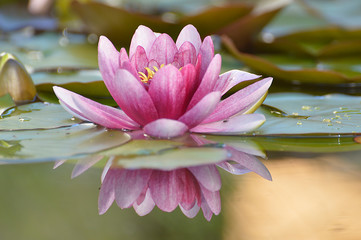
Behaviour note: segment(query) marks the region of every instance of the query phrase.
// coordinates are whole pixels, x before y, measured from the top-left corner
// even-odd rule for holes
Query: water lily
[[[106,86],[120,109],[103,105],[60,87],[54,87],[54,91],[62,104],[69,112],[78,117],[112,129],[134,130],[143,129],[144,133],[154,137],[167,138],[179,136],[188,131],[200,133],[223,134],[235,134],[252,130],[260,126],[266,120],[262,114],[247,114],[253,111],[256,104],[263,100],[272,82],[272,78],[266,78],[249,85],[221,101],[221,99],[229,90],[240,82],[257,79],[261,76],[238,70],[233,70],[220,75],[221,67],[221,56],[214,53],[214,47],[211,37],[207,37],[202,41],[199,34],[194,26],[188,25],[183,28],[175,43],[168,34],[159,34],[144,26],[139,26],[133,36],[128,54],[123,47],[119,52],[105,36],[100,37],[98,47],[98,58],[99,68]]]

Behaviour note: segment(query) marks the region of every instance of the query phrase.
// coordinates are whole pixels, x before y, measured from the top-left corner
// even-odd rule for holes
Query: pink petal
[[[194,93],[198,86],[197,81],[196,74],[197,74],[195,66],[194,66],[191,64],[187,64],[180,69],[180,71],[182,75],[185,87],[186,96],[185,99],[185,105],[184,107],[186,108]]]
[[[145,89],[140,81],[132,75],[129,71],[123,69],[119,69],[116,74],[115,81],[110,82],[108,88],[111,94],[122,110],[131,118],[140,124],[145,125],[150,122],[158,118],[157,111],[151,98],[148,93]]]
[[[220,213],[221,209],[221,201],[219,191],[209,191],[208,189],[204,188],[201,185],[201,190],[204,198],[207,203],[208,206],[212,212],[216,215],[217,215]],[[203,210],[203,206],[202,204],[202,208]]]
[[[186,210],[181,206],[180,207],[181,210],[184,214],[186,216],[189,218],[194,218],[197,214],[199,212],[200,208],[197,203],[191,208],[192,209]]]
[[[189,170],[194,176],[201,185],[202,186],[207,189],[211,191],[216,191],[220,190],[221,186],[221,180],[219,172],[215,165],[203,165],[205,166],[190,167],[188,168]]]
[[[127,70],[129,72],[140,82],[139,74],[137,70],[133,64],[129,61],[124,61],[126,62],[123,62],[120,68],[120,69]]]
[[[129,62],[129,58],[125,49],[126,48],[121,48],[119,55],[119,66],[120,66],[125,62]]]
[[[190,64],[195,65],[197,58],[196,50],[192,44],[188,42],[185,42],[180,48],[178,52],[175,54],[173,62],[177,68],[180,68],[186,65],[186,64]]]
[[[237,115],[233,117],[226,120],[199,125],[191,129],[191,132],[203,133],[223,135],[233,135],[245,133],[253,130],[257,128],[263,124],[266,119],[262,114],[247,114],[243,115]]]
[[[149,181],[149,186],[153,200],[155,203],[162,211],[169,212],[173,211],[178,205],[182,198],[182,190],[181,192],[182,187],[177,175],[177,170],[171,171],[153,171],[150,182]]]
[[[230,161],[231,160],[232,160],[238,163],[248,169],[256,173],[262,177],[266,179],[271,181],[272,179],[271,175],[267,168],[265,167],[263,163],[254,156],[241,152],[237,150],[232,147],[226,147],[227,151],[231,153]]]
[[[206,200],[203,199],[202,202],[201,206],[203,213],[204,216],[207,221],[210,221],[213,215],[213,213],[209,206],[208,205],[206,201]]]
[[[222,74],[221,74],[217,82],[215,87],[215,91],[221,91],[223,96],[226,92],[227,92],[233,87],[240,83],[240,82],[252,80],[253,80],[258,78],[262,76],[253,74],[244,71],[236,70],[232,70]]]
[[[58,168],[60,166],[66,162],[68,160],[66,159],[64,160],[59,160],[55,161],[53,168],[54,169]]]
[[[91,167],[96,163],[100,161],[103,157],[104,156],[97,155],[93,155],[95,156],[91,156],[80,159],[75,166],[72,172],[71,178],[74,178],[85,172],[85,171]]]
[[[100,104],[96,102],[82,96],[60,87],[54,86],[53,88],[55,93],[59,99],[67,108],[67,109],[76,114],[97,124],[110,128],[123,129],[123,128],[133,130],[139,129],[139,125],[127,116],[122,110]]]
[[[232,174],[236,175],[240,175],[245,174],[250,172],[252,171],[246,168],[242,165],[237,163],[232,164],[226,161],[225,162],[219,163],[218,162],[217,166]]]
[[[148,67],[148,59],[145,51],[143,47],[139,46],[138,46],[134,55],[132,56],[131,61],[131,62],[133,66],[136,70],[137,72],[141,72],[146,73],[145,67]]]
[[[134,54],[136,51],[137,46],[142,46],[146,52],[149,57],[150,50],[153,44],[156,39],[156,36],[152,30],[146,26],[140,25],[135,32],[132,38],[129,50],[129,57],[131,58]]]
[[[210,36],[207,36],[203,41],[203,42],[200,49],[200,53],[202,60],[200,70],[200,76],[198,76],[202,79],[204,75],[207,70],[209,65],[214,57],[214,47],[213,42]]]
[[[178,119],[183,113],[185,97],[186,97],[186,90],[184,84],[183,78],[181,72],[177,68],[172,65],[168,65],[158,70],[151,81],[151,83],[148,92],[158,112],[159,119],[160,118]]]
[[[177,48],[180,49],[182,45],[186,42],[190,42],[194,47],[196,51],[196,53],[197,55],[199,51],[202,43],[200,36],[197,30],[194,26],[189,24],[182,29],[177,39],[176,44]]]
[[[145,125],[143,129],[146,134],[153,137],[162,138],[171,138],[183,135],[188,129],[188,127],[183,123],[179,121],[170,119],[158,119]]]
[[[220,101],[221,96],[220,92],[211,92],[205,96],[191,109],[187,111],[184,115],[181,116],[178,120],[184,123],[190,128],[197,126],[199,124],[205,119],[213,112],[217,105]]]
[[[211,92],[212,92],[219,77],[219,75],[221,68],[221,61],[222,61],[221,57],[218,53],[212,60],[208,67],[206,72],[203,77],[199,86],[192,98],[189,105],[188,104],[188,109],[192,108],[195,104],[199,102],[204,96]]]
[[[173,62],[174,56],[177,52],[178,50],[173,40],[169,35],[165,34],[161,34],[154,42],[151,48],[148,58],[150,60],[155,59],[158,63],[167,65]]]
[[[100,189],[98,201],[98,206],[99,214],[101,215],[105,213],[110,207],[114,201],[115,197],[115,193],[114,188],[116,173],[117,169],[113,171],[108,171],[107,175],[105,176],[104,180]]]
[[[120,59],[119,53],[109,39],[104,36],[100,36],[98,46],[98,61],[99,69],[103,78],[104,81],[107,85],[107,82],[113,81],[114,79],[115,74],[120,65],[119,62],[119,57]]]
[[[183,194],[182,199],[180,203],[180,205],[183,209],[188,210],[192,209],[196,202],[201,200],[200,188],[198,183],[197,181],[191,173],[186,169],[179,169],[178,172],[178,176],[182,182],[183,190]]]
[[[117,203],[120,208],[127,208],[133,205],[144,189],[148,183],[153,170],[144,169],[139,170],[126,170],[118,171],[116,176],[115,185],[115,199]]]
[[[224,100],[220,102],[217,106],[215,110],[208,118],[203,121],[203,123],[215,122],[221,120],[226,119],[236,114],[241,114],[245,112],[250,108],[266,94],[272,82],[272,78],[267,78],[262,80],[248,86],[240,90]]]
[[[151,196],[149,188],[148,188],[146,192],[144,200],[139,204],[136,201],[133,206],[133,207],[136,212],[139,216],[144,216],[146,215],[152,211],[155,205],[155,204]]]

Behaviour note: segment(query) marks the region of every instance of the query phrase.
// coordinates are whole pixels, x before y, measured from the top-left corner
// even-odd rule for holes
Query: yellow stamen
[[[165,66],[163,63],[158,70],[158,67],[154,66],[153,67],[154,70],[152,70],[148,67],[145,67],[145,69],[147,72],[147,74],[146,74],[142,72],[138,72],[140,78],[143,83],[148,83],[153,77],[156,72],[160,70],[159,69]]]

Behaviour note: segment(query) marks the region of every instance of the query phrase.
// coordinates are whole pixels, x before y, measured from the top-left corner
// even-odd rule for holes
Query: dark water
[[[98,215],[98,197],[100,182],[101,169],[93,168],[75,179],[69,179],[74,164],[65,164],[53,171],[53,163],[21,165],[1,165],[0,170],[0,187],[1,191],[0,204],[0,240],[27,239],[174,239],[321,239],[361,239],[361,165],[360,150],[355,152],[320,154],[304,154],[268,152],[269,159],[263,162],[272,174],[273,182],[268,181],[253,173],[237,176],[222,171],[222,187],[221,191],[222,205],[221,215],[214,216],[210,222],[206,221],[200,211],[194,219],[186,218],[178,207],[173,213],[165,213],[156,208],[148,216],[140,217],[131,209],[120,210],[115,204],[103,215]]]

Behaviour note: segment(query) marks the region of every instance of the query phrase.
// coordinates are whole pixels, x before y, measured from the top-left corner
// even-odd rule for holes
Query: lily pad
[[[238,51],[233,42],[228,37],[223,37],[223,42],[225,46],[233,55],[235,57],[255,71],[266,76],[273,76],[276,80],[280,80],[296,83],[298,83],[337,85],[353,83],[361,83],[361,74],[360,63],[356,61],[354,56],[340,58],[338,59],[319,59],[281,54],[262,54],[254,55]]]
[[[51,104],[36,102],[38,103],[33,103],[16,107],[11,108],[6,111],[1,115],[0,120],[0,130],[20,130],[39,129],[60,128],[58,127],[70,126],[81,122],[81,120],[74,118],[68,113],[58,104]]]
[[[313,136],[317,137],[324,136],[337,137],[341,135],[350,136],[356,135],[361,133],[361,97],[349,96],[348,95],[334,94],[322,96],[315,96],[298,93],[280,93],[276,94],[270,94],[265,101],[263,106],[256,111],[256,113],[263,113],[266,117],[266,122],[252,134],[260,136],[293,136],[306,137]]]
[[[101,103],[113,106],[117,105],[111,96],[104,83],[102,80],[102,77],[99,70],[73,69],[69,69],[63,68],[60,72],[54,69],[46,71],[36,72],[32,74],[32,77],[37,89],[38,95],[41,100],[53,103],[58,103],[58,99],[55,95],[52,88],[54,86],[60,86],[74,92],[92,99]]]
[[[15,33],[10,35],[9,39],[4,39],[0,41],[0,49],[15,55],[30,71],[51,68],[59,68],[63,67],[78,68],[84,67],[93,68],[97,68],[97,48],[95,44],[89,43],[86,36],[77,34],[69,34],[65,32],[64,34],[52,33],[44,33],[36,35],[26,34],[21,32],[19,33]]]
[[[52,161],[78,157],[84,157],[84,155],[90,154],[124,144],[130,140],[130,136],[122,131],[114,131],[110,130],[90,124],[81,124],[75,126],[69,127],[46,130],[11,131],[2,131],[0,138],[0,163],[27,163],[43,161]]]

